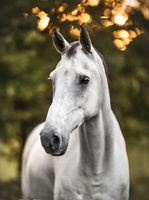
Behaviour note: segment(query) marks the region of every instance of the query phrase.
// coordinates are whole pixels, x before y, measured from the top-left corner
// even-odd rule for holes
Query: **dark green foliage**
[[[14,200],[21,199],[20,185],[20,181],[17,179],[18,180],[13,180],[9,182],[6,183],[0,182],[0,199],[3,200]]]

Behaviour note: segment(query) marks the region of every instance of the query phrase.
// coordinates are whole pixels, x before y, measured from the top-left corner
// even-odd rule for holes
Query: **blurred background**
[[[61,56],[55,50],[51,41],[51,34],[55,26],[69,41],[77,40],[80,24],[85,23],[88,30],[91,36],[93,44],[104,56],[107,63],[109,74],[109,84],[113,109],[118,119],[127,144],[128,155],[130,164],[131,186],[131,199],[136,200],[148,200],[149,178],[149,0],[47,0],[14,0],[12,1],[6,0],[1,6],[0,19],[0,120],[0,200],[15,200],[21,198],[20,181],[21,157],[25,141],[29,133],[36,125],[45,120],[46,114],[51,101],[51,86],[49,81],[47,80],[50,73],[55,67]]]

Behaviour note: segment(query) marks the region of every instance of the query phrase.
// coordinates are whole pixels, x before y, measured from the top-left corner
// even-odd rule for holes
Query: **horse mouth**
[[[47,153],[53,156],[60,156],[64,155],[67,149],[68,144],[67,146],[66,144],[66,147],[61,150],[54,151],[47,147],[46,149],[44,146],[44,148],[46,152]]]
[[[67,147],[65,150],[57,153],[51,153],[52,156],[61,156],[65,154]]]

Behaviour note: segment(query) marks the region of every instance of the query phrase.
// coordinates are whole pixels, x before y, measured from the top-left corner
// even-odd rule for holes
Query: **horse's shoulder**
[[[26,182],[28,182],[32,180],[44,180],[53,179],[53,157],[47,154],[44,150],[41,144],[40,139],[40,133],[44,125],[44,122],[33,129],[28,138],[26,143],[23,155],[22,174],[24,174],[24,176],[26,180]],[[27,177],[31,177],[29,181]]]
[[[29,135],[26,142],[23,154],[23,164],[25,164],[27,162],[29,155],[32,150],[34,146],[37,142],[39,138],[39,135],[42,129],[43,129],[44,123],[40,123],[42,124],[37,125],[32,131]]]

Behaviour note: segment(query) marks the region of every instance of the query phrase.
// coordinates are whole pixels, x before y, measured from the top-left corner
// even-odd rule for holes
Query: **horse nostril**
[[[40,140],[41,138],[41,143],[43,147],[48,148],[49,146],[49,140],[48,135],[42,134],[42,133],[41,131]]]
[[[60,140],[59,136],[53,136],[52,139],[52,149],[54,150],[59,149],[60,145]]]
[[[42,130],[40,133],[40,136],[42,136],[43,132]]]

